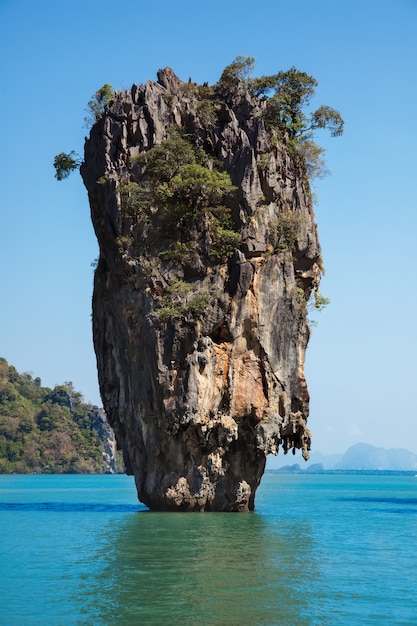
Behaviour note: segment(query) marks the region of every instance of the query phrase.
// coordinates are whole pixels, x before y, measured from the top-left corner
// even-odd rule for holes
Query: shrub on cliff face
[[[74,150],[69,153],[62,152],[55,156],[54,159],[53,165],[55,169],[55,178],[59,181],[66,179],[74,170],[78,169],[81,163],[81,159],[76,154]]]
[[[297,147],[296,156],[299,158],[308,178],[323,178],[329,174],[325,161],[323,157],[324,149],[319,146],[314,142],[310,140],[306,140],[299,143]]]
[[[101,118],[105,110],[106,105],[111,101],[114,95],[114,91],[110,84],[104,84],[98,91],[93,94],[87,106],[87,115],[84,119],[86,127],[90,127]],[[55,156],[53,164],[55,171],[55,178],[59,181],[66,179],[73,171],[78,169],[83,161],[73,150],[68,153],[62,152]]]
[[[163,259],[169,259],[173,261],[177,262],[184,266],[191,264],[197,253],[197,245],[195,241],[175,241],[170,245],[168,249],[161,252],[159,256]]]
[[[130,196],[129,207],[139,202],[139,190],[142,189],[140,198],[142,210],[147,206],[148,217],[152,218],[162,232],[169,236],[173,236],[179,231],[188,234],[190,228],[197,225],[204,212],[215,212],[226,203],[230,203],[235,188],[232,184],[228,173],[217,168],[215,163],[199,146],[188,140],[179,129],[171,129],[169,137],[159,145],[140,155],[134,159],[132,177],[138,182],[132,182],[120,188],[121,194]],[[226,212],[230,213],[230,208],[226,208]]]
[[[123,218],[137,219],[142,218],[147,219],[149,212],[151,198],[150,191],[135,182],[128,182],[119,187],[121,206],[121,213]]]
[[[254,68],[256,58],[249,56],[248,57],[240,55],[235,58],[235,60],[224,69],[219,80],[219,84],[221,91],[236,94],[240,91],[245,90],[248,85],[250,75]]]
[[[110,84],[106,83],[98,90],[93,94],[87,105],[87,115],[84,119],[86,127],[91,126],[101,118],[105,110],[106,105],[113,99],[115,92]]]
[[[300,219],[290,211],[286,211],[277,216],[271,225],[269,234],[270,242],[276,254],[288,250],[293,251],[296,243],[300,227]]]
[[[158,303],[160,307],[158,311],[159,318],[163,321],[179,318],[183,316],[186,310],[186,306],[184,304],[184,300],[191,291],[191,285],[184,281],[173,277],[168,283],[168,284],[162,296],[158,296]]]
[[[207,156],[202,149],[190,141],[180,129],[172,126],[169,130],[169,135],[167,139],[159,145],[152,148],[134,158],[134,162],[139,166],[141,172],[154,186],[164,182],[170,181],[173,177],[177,175],[181,167],[187,165],[192,164],[207,165]]]
[[[167,182],[159,185],[155,192],[156,203],[166,215],[166,219],[176,219],[188,224],[200,214],[203,210],[218,206],[223,200],[226,194],[233,190],[229,175],[227,173],[209,169],[195,163],[186,165],[180,167],[177,175]]]
[[[174,278],[169,281],[164,293],[157,298],[158,307],[157,312],[159,319],[163,322],[167,322],[170,320],[190,317],[196,321],[204,312],[210,300],[210,291],[206,285],[197,285],[196,291],[188,282]]]
[[[235,249],[238,248],[241,242],[241,235],[231,228],[231,220],[227,220],[225,224],[217,218],[215,217],[212,222],[211,228],[212,240],[210,255],[215,261],[224,263],[232,256]]]

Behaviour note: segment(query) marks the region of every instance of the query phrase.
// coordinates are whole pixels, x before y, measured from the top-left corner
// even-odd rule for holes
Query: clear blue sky
[[[60,183],[54,181],[53,155],[73,149],[83,154],[85,106],[92,94],[106,81],[118,90],[156,77],[157,70],[168,65],[184,80],[215,83],[225,66],[239,54],[257,57],[256,74],[269,74],[295,66],[319,81],[314,105],[326,104],[339,110],[345,120],[345,134],[332,140],[324,132],[315,138],[325,149],[331,176],[318,182],[316,212],[327,273],[322,283],[322,292],[332,303],[318,318],[307,354],[306,371],[311,397],[310,424],[314,449],[325,453],[340,452],[359,441],[385,447],[405,447],[417,453],[416,364],[416,302],[417,201],[416,196],[417,0],[276,0],[228,2],[109,0],[0,0],[1,133],[0,168],[2,195],[0,237],[0,354],[21,371],[29,371],[49,387],[70,380],[89,402],[100,404],[91,334],[92,261],[97,257],[97,246],[90,220],[86,191],[78,174]]]

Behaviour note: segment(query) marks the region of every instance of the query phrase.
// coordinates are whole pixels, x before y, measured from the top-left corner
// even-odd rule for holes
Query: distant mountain
[[[290,467],[294,462],[298,463],[301,471],[309,470],[314,465],[320,465],[326,470],[334,468],[335,464],[339,462],[343,455],[341,454],[336,454],[326,455],[320,452],[312,452],[309,461],[305,462],[299,450],[293,455],[292,453],[285,455],[281,452],[276,456],[268,455],[267,464],[266,468],[273,470]]]
[[[311,466],[319,464],[323,466],[324,469],[333,469],[335,466],[341,459],[343,455],[341,454],[324,454],[318,451],[319,452],[312,452],[310,455],[310,459],[306,465],[306,469],[311,469]]]
[[[321,473],[325,471],[325,469],[321,463],[311,464],[306,467],[302,467],[298,463],[293,465],[286,465],[279,468],[275,470],[283,473],[297,473],[302,472]]]
[[[295,471],[294,462],[298,464],[298,471],[315,471],[319,464],[325,470],[379,470],[404,471],[417,470],[417,455],[407,449],[386,449],[363,443],[359,443],[348,448],[344,454],[326,455],[319,452],[312,452],[308,462],[304,461],[299,451],[294,455],[285,455],[281,453],[276,456],[269,455],[266,468],[272,470],[283,469],[287,471]]]
[[[347,449],[340,461],[335,464],[334,469],[365,470],[417,470],[417,455],[405,449],[385,449],[381,447],[376,447],[369,444],[362,443],[358,443]]]

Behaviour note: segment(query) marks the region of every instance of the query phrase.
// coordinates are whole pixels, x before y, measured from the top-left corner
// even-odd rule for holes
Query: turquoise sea
[[[124,475],[102,476],[0,476],[0,556],[1,560],[0,623],[8,626],[45,625],[234,625],[342,625],[417,624],[417,476],[322,475],[266,473],[258,492],[255,512],[246,514],[150,513],[137,502],[133,479]]]

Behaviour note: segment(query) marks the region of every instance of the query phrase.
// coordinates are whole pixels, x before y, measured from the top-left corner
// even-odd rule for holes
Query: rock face
[[[102,443],[103,449],[103,460],[105,464],[105,473],[112,474],[117,473],[116,442],[114,433],[109,424],[105,414],[104,410],[94,406],[92,410],[91,423],[91,427],[96,430]]]
[[[304,374],[304,357],[309,335],[306,305],[320,278],[320,251],[308,185],[302,168],[291,156],[284,137],[266,128],[263,112],[266,103],[245,93],[225,94],[221,89],[181,82],[169,68],[158,72],[158,79],[117,94],[86,140],[85,159],[80,171],[89,194],[92,218],[100,249],[93,296],[93,331],[101,393],[105,410],[123,453],[127,471],[135,476],[139,499],[153,510],[246,511],[254,508],[255,493],[263,474],[267,454],[301,448],[307,459],[311,441],[306,424],[310,402]],[[192,195],[194,188],[185,175],[203,171],[181,169],[187,141],[201,167],[223,179],[226,171],[236,189],[210,187],[206,197],[201,180],[193,204]],[[161,162],[152,156],[157,146],[179,146],[176,172],[154,175]],[[167,148],[162,161],[173,161]]]

